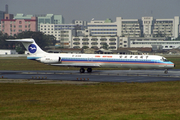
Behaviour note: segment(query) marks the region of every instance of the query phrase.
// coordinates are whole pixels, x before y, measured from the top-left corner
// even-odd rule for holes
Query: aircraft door
[[[61,58],[60,56],[58,62],[61,62]]]

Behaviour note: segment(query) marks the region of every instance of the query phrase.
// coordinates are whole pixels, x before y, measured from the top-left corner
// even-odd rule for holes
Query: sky
[[[26,15],[29,14],[52,14],[63,15],[64,19],[65,19],[65,23],[71,23],[73,19],[74,20],[82,20],[90,22],[94,17],[94,20],[104,20],[108,18],[112,19],[115,23],[117,17],[121,17],[124,19],[140,19],[144,16],[151,16],[155,18],[156,19],[173,19],[175,15],[176,16],[180,16],[180,0],[0,0],[0,11],[5,11],[5,5],[8,4],[8,8],[10,14],[13,14],[22,13]]]

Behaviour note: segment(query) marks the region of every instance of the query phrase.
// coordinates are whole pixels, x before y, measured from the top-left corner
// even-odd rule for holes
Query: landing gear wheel
[[[83,69],[82,67],[80,70],[80,73],[84,73],[85,71],[84,67]]]
[[[168,72],[167,68],[164,72],[166,75]]]
[[[92,72],[92,68],[87,68],[87,72],[90,73]]]

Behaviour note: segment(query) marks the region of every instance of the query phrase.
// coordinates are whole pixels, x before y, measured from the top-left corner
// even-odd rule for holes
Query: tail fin
[[[47,53],[41,49],[36,43],[34,40],[35,39],[30,38],[26,38],[24,39],[10,39],[5,41],[7,41],[22,42],[22,43],[26,49],[28,51],[30,52],[28,53],[35,55],[45,53]]]
[[[29,50],[30,55],[27,56],[27,59],[36,60],[40,58],[46,54],[49,54],[47,53],[40,48],[36,43],[34,40],[35,39],[29,38],[25,38],[27,39],[12,39],[14,40],[10,39],[5,41],[21,42],[22,42],[22,43],[26,49],[28,52]]]

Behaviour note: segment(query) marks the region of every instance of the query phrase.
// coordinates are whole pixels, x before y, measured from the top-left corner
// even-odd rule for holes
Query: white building
[[[62,15],[46,14],[48,15],[34,15],[37,17],[38,21],[37,25],[38,23],[38,31],[40,31],[40,24],[64,24],[64,19]]]
[[[149,47],[153,48],[154,47],[166,50],[167,49],[179,48],[180,46],[180,41],[135,41],[131,43],[131,46],[134,47]]]
[[[152,37],[153,21],[153,17],[142,17],[142,19],[143,31],[144,37]]]
[[[137,19],[122,19],[121,17],[117,17],[116,20],[116,22],[113,22],[109,19],[104,20],[106,21],[97,20],[93,20],[89,23],[88,24],[88,29],[87,27],[89,34],[87,35],[92,36],[118,36],[135,37],[140,37],[142,32],[141,25],[141,21]]]
[[[167,49],[179,48],[180,46],[180,41],[165,40],[165,37],[149,38],[139,37],[141,38],[129,38],[129,40],[127,42],[131,43],[129,44],[130,46],[128,47],[135,48],[142,48],[146,47],[157,48],[166,50]]]
[[[179,34],[179,26],[180,22],[179,20],[179,16],[175,16],[174,19],[153,19],[153,17],[142,17],[143,29],[144,38],[145,37],[168,37],[177,38]]]
[[[7,55],[13,54],[17,54],[16,50],[7,50],[3,49],[5,50],[1,49],[0,52],[0,54]]]
[[[88,24],[88,29],[87,27],[88,31],[87,32],[89,33],[88,36],[117,36],[117,25],[116,23],[112,23],[112,21],[108,19],[104,21],[100,20],[93,20],[89,23]]]
[[[177,38],[179,34],[179,26],[180,26],[179,22],[179,17],[175,15],[174,19],[155,19],[152,17],[142,17],[142,19],[124,19],[120,17],[117,17],[115,23],[114,21],[113,23],[111,19],[101,20],[96,20],[92,19],[88,24],[87,22],[87,29],[86,26],[86,22],[84,22],[80,20],[75,20],[74,19],[73,24],[41,24],[40,27],[40,31],[45,33],[46,34],[55,36],[60,45],[63,45],[64,47],[77,48],[81,48],[84,46],[91,48],[95,47],[96,48],[102,48],[102,45],[106,43],[109,47],[110,49],[115,50],[120,47],[122,48],[135,47],[148,47],[153,46],[151,44],[145,45],[144,46],[139,44],[140,41],[163,41],[167,38],[164,37],[170,37]],[[113,44],[111,40],[112,38],[116,38]],[[168,46],[168,48],[174,48],[169,46]],[[165,44],[164,48],[167,48]]]
[[[80,26],[81,28],[81,30],[83,30],[87,28],[87,21],[77,20],[73,20],[73,22],[71,22],[77,26]]]
[[[119,37],[119,48],[126,48],[130,47],[130,37]]]
[[[91,36],[87,37],[73,37],[72,40],[72,48],[82,48],[83,46],[87,46],[89,48],[103,48],[103,45],[106,44],[107,44],[109,49],[112,50],[117,50],[119,42],[118,38],[117,36],[113,37],[107,36],[101,37],[95,36],[97,37]]]
[[[40,31],[46,34],[47,35],[52,35],[56,38],[57,42],[57,44],[66,48],[70,48],[69,47],[71,48],[72,44],[71,46],[72,35],[73,35],[74,24],[67,24],[69,25],[63,24],[40,24]]]
[[[142,34],[141,21],[137,19],[123,19],[121,20],[122,24],[121,22],[122,25],[121,36],[130,37],[141,37]]]

